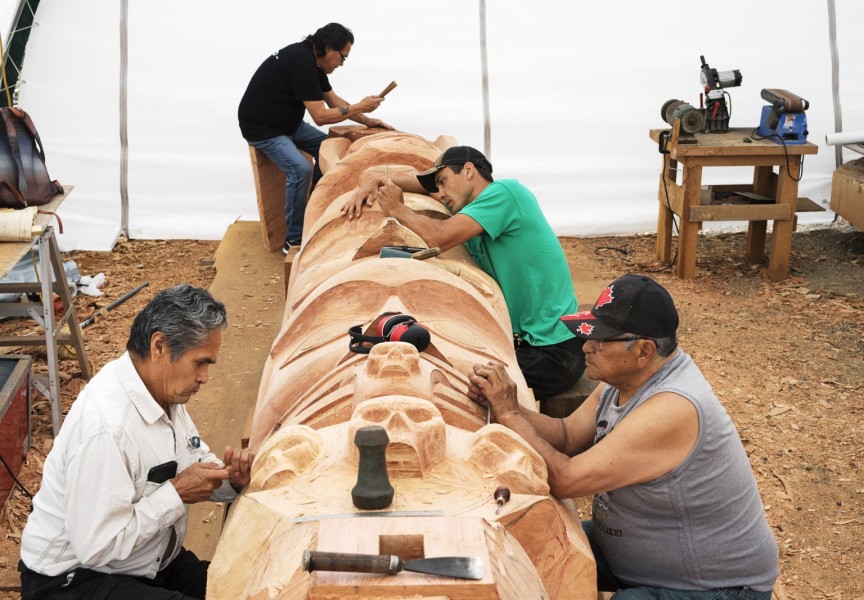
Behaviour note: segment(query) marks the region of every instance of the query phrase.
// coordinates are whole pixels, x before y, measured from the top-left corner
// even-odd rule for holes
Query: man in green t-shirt
[[[446,150],[432,168],[422,173],[410,172],[395,173],[388,179],[373,175],[341,210],[349,220],[360,214],[363,205],[377,201],[384,212],[418,234],[431,247],[437,247],[444,251],[463,243],[479,266],[499,283],[508,306],[518,363],[528,385],[539,399],[560,393],[572,387],[583,373],[585,366],[582,343],[559,318],[577,310],[577,302],[564,252],[532,193],[516,180],[493,181],[491,164],[482,153],[472,147],[460,146]],[[404,204],[403,192],[437,194],[454,215],[444,220],[436,219],[413,212]]]

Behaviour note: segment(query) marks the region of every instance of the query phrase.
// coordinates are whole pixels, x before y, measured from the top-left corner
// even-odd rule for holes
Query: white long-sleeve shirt
[[[188,516],[187,508],[170,482],[156,483],[146,481],[151,468],[175,460],[178,473],[196,461],[221,462],[200,439],[196,428],[183,405],[172,405],[167,415],[150,394],[134,367],[127,352],[120,358],[107,364],[82,390],[69,412],[44,465],[42,485],[33,502],[33,510],[22,533],[21,558],[30,570],[49,576],[65,573],[81,566],[101,572],[152,577],[178,554],[185,534]],[[227,481],[210,498],[215,501],[230,501],[236,496]],[[162,564],[173,528],[176,533],[176,544]]]

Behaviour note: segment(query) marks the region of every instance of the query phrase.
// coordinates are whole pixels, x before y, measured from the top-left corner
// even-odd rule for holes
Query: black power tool
[[[705,95],[703,132],[727,132],[729,128],[730,111],[725,88],[741,86],[742,76],[739,70],[724,71],[720,72],[710,67],[705,60],[704,56],[700,56],[701,62],[701,70],[700,79]]]

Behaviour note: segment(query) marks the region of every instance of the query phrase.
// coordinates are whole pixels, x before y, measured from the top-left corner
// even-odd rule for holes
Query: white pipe
[[[864,143],[864,130],[859,131],[843,132],[830,133],[826,134],[826,145],[835,145],[858,144]]]

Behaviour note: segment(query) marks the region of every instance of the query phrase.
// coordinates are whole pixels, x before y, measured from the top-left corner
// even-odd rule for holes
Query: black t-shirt
[[[242,135],[248,141],[259,141],[283,135],[293,135],[303,120],[305,109],[303,102],[323,100],[323,93],[332,89],[327,76],[315,63],[315,57],[311,47],[303,41],[285,47],[268,57],[253,75],[241,100],[238,110],[238,118]]]

